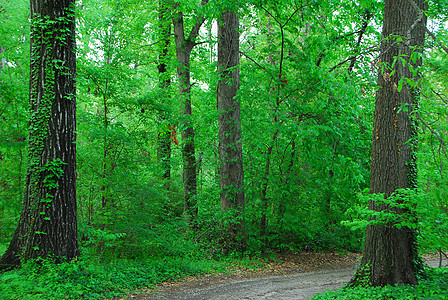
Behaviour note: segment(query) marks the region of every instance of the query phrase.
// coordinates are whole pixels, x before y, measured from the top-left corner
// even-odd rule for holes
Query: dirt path
[[[188,278],[180,282],[162,284],[159,290],[143,296],[134,296],[130,299],[143,299],[147,300],[164,299],[176,299],[180,300],[207,299],[215,300],[270,299],[290,300],[295,299],[309,299],[315,295],[329,289],[333,290],[342,286],[352,278],[354,272],[356,259],[360,255],[352,254],[341,256],[328,254],[313,254],[307,257],[302,254],[287,258],[288,260],[273,266],[271,271],[264,269],[261,273],[248,271],[236,272],[229,274],[221,274],[207,275],[197,278]],[[429,260],[430,266],[437,267],[439,261]],[[277,272],[276,276],[268,275]],[[298,268],[299,262],[302,267]]]
[[[158,293],[151,297],[147,298],[148,300],[161,299],[191,300],[196,299],[231,300],[254,299],[274,299],[289,300],[308,299],[317,293],[325,291],[327,289],[336,289],[340,287],[350,279],[353,275],[353,268],[348,269],[343,269],[326,271],[302,273],[271,277],[259,278],[247,280],[233,281],[213,287],[205,288],[185,289],[166,291]]]

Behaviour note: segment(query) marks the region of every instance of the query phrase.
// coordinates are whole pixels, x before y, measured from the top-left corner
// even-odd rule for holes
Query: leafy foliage
[[[2,274],[0,286],[12,298],[35,299],[51,297],[89,298],[114,297],[134,288],[181,276],[210,270],[208,259],[226,259],[230,257],[270,255],[282,251],[322,250],[361,251],[363,230],[372,214],[367,208],[370,158],[373,107],[378,66],[382,3],[377,1],[209,1],[201,7],[200,1],[178,1],[188,29],[195,24],[198,16],[206,16],[191,57],[192,109],[191,121],[195,130],[198,193],[196,199],[198,214],[194,228],[189,226],[184,215],[181,144],[171,143],[171,178],[162,180],[163,164],[158,155],[159,135],[169,132],[174,141],[181,140],[182,120],[175,71],[177,67],[173,34],[166,58],[168,88],[160,88],[157,66],[162,45],[161,21],[171,23],[172,16],[168,12],[160,22],[158,3],[139,0],[116,1],[84,0],[77,3],[77,189],[79,232],[82,256],[78,261],[57,266],[45,261],[40,268],[31,262],[19,270]],[[445,44],[447,39],[445,5],[431,5],[428,14],[434,20],[430,29],[435,38],[428,38],[424,58],[424,79],[414,84],[421,89],[420,106],[414,117],[419,124],[419,137],[416,149],[419,175],[418,193],[405,192],[404,204],[415,209],[415,214],[398,220],[395,214],[376,216],[390,219],[398,226],[414,226],[418,227],[421,250],[427,252],[446,250],[447,200],[447,69]],[[0,5],[0,58],[3,62],[0,70],[0,254],[4,251],[18,221],[27,153],[25,146],[27,131],[30,26],[26,1],[3,1]],[[219,200],[218,113],[216,109],[217,13],[225,8],[239,11],[240,16],[241,84],[238,96],[241,102],[242,134],[246,208],[239,219],[229,218],[233,211],[221,212]],[[224,252],[226,222],[240,222],[246,227],[248,246],[244,253]],[[432,286],[439,292],[446,274],[433,271],[431,279],[412,292],[425,294]],[[408,296],[412,288],[388,288],[383,292],[389,297]],[[373,295],[380,292],[376,289],[358,289],[353,295]]]
[[[20,209],[20,203],[23,191],[23,182],[26,160],[25,140],[27,135],[28,83],[24,78],[29,78],[29,44],[30,26],[27,21],[29,8],[27,1],[3,1],[0,10],[0,229],[0,241],[6,242],[13,231],[13,227],[19,216],[17,213]]]
[[[207,272],[223,271],[223,265],[203,260],[196,260],[181,258],[168,260],[156,259],[136,261],[119,261],[106,264],[93,261],[76,260],[69,263],[55,264],[50,260],[42,262],[28,262],[20,269],[0,275],[0,285],[3,299],[59,299],[63,298],[76,299],[101,299],[117,297],[143,286],[152,286],[163,281],[178,279],[188,275],[195,275]]]

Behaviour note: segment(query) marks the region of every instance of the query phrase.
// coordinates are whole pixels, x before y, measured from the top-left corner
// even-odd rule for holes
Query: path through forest
[[[215,274],[194,278],[187,278],[180,282],[162,284],[158,290],[149,294],[137,296],[131,296],[131,299],[147,300],[164,299],[176,299],[180,300],[195,299],[231,300],[252,299],[279,299],[286,300],[309,299],[318,293],[339,288],[349,281],[353,275],[358,254],[340,255],[331,253],[317,254],[313,253],[308,255],[295,255],[296,262],[289,257],[281,263],[275,263],[262,271],[252,272],[245,270],[234,271],[229,274]],[[433,258],[427,261],[430,266],[437,267],[439,262]],[[268,274],[278,274],[272,277]]]
[[[336,289],[340,287],[352,277],[354,269],[350,268],[346,269],[336,269],[324,271],[293,274],[271,277],[266,277],[246,280],[234,281],[230,281],[224,284],[205,288],[183,288],[171,290],[169,289],[151,296],[148,300],[159,299],[180,299],[184,300],[189,299],[237,300],[248,299],[278,299],[287,300],[308,299],[317,293],[322,292],[328,289]]]

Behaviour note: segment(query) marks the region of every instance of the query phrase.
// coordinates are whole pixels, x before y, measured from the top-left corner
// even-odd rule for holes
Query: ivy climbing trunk
[[[425,0],[386,0],[385,4],[378,83],[379,88],[376,95],[373,135],[370,190],[370,194],[384,194],[385,198],[396,195],[398,189],[415,188],[417,176],[416,162],[413,147],[416,136],[416,126],[413,116],[418,100],[418,88],[415,83],[419,75],[410,70],[417,70],[421,66],[422,60],[419,54],[424,46],[426,23],[426,17],[422,11],[427,10],[428,5]],[[362,284],[367,276],[369,283],[374,286],[380,286],[398,284],[417,284],[416,274],[420,268],[416,242],[416,233],[412,228],[396,226],[391,222],[384,224],[369,225],[366,230],[364,253],[359,270],[351,281],[352,285]],[[387,211],[392,211],[399,215],[412,213],[409,209],[393,207],[384,203],[371,201],[368,208],[376,212]]]
[[[75,76],[76,72],[75,41],[74,0],[31,0],[31,67],[30,90],[30,122],[28,146],[29,159],[27,171],[26,191],[19,223],[8,248],[0,262],[0,269],[9,269],[19,266],[22,261],[38,258],[54,257],[55,261],[70,260],[78,255],[76,189],[76,160],[75,135],[76,125]]]
[[[234,220],[230,221],[227,230],[228,237],[226,239],[227,248],[234,249],[243,248],[245,243],[245,234],[243,221],[241,216],[245,206],[245,199],[243,187],[243,176],[244,178],[242,153],[241,132],[240,103],[237,97],[240,82],[239,67],[239,19],[237,13],[229,11],[224,11],[218,22],[218,60],[217,67],[218,71],[217,106],[219,114],[218,118],[220,171],[220,184],[221,192],[220,196],[221,204],[221,210],[234,210],[233,216]]]
[[[181,108],[183,116],[182,144],[183,166],[184,200],[184,212],[190,216],[190,223],[192,223],[197,213],[196,203],[197,187],[197,180],[195,146],[195,134],[192,122],[191,89],[190,72],[190,60],[191,52],[196,43],[196,39],[199,34],[200,29],[206,18],[198,16],[196,21],[192,28],[188,37],[185,36],[183,13],[177,10],[173,19],[175,43],[176,45],[176,54],[178,65],[177,70],[177,74],[179,82],[179,91],[181,102]],[[201,5],[208,3],[208,0],[202,0]],[[179,4],[175,3],[175,9],[178,9]]]

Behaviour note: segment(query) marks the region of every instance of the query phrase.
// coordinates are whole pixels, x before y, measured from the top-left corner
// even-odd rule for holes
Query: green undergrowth
[[[419,285],[415,286],[399,286],[373,287],[342,288],[335,291],[328,291],[322,294],[319,294],[312,298],[314,300],[326,300],[330,299],[334,300],[357,299],[376,299],[380,300],[389,299],[387,300],[396,299],[425,299],[429,300],[448,299],[448,269],[444,268],[428,268],[426,271],[428,275],[426,279],[421,279]]]
[[[222,263],[211,260],[184,258],[166,258],[154,259],[143,260],[116,260],[112,262],[104,262],[79,259],[68,263],[54,264],[50,261],[44,261],[40,266],[34,262],[26,263],[22,268],[0,274],[0,294],[2,300],[13,299],[102,299],[118,297],[141,288],[150,287],[158,283],[169,280],[175,280],[190,275],[195,275],[206,273],[220,272],[225,270],[227,263]]]

